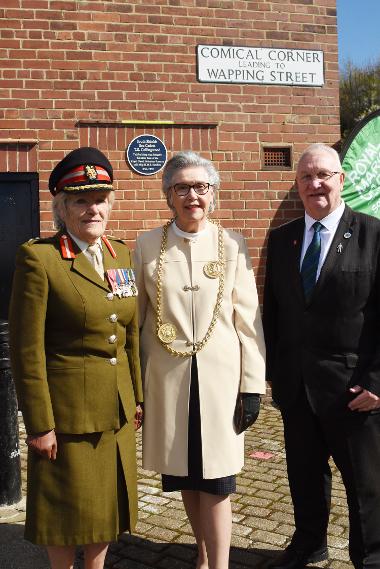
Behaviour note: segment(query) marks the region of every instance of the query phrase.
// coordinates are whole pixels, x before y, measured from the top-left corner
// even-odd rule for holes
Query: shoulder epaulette
[[[107,239],[110,241],[116,242],[124,244],[126,244],[125,240],[122,239],[114,236],[107,236]]]
[[[32,238],[27,241],[27,245],[32,246],[30,245],[46,243],[51,243],[53,238],[49,237],[44,238],[40,237],[34,237],[36,238]]]

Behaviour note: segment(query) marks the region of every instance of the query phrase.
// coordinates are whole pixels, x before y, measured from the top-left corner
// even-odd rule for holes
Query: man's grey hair
[[[298,164],[306,156],[319,152],[324,152],[330,154],[336,160],[341,170],[342,168],[340,157],[337,151],[333,148],[329,146],[322,143],[314,143],[307,147],[302,153],[299,158]]]
[[[62,191],[55,195],[52,201],[52,209],[54,226],[57,231],[62,231],[66,229],[65,224],[61,216],[60,212],[68,210],[67,209],[68,200],[69,202],[71,196],[78,196],[78,194],[70,194],[66,192]],[[115,198],[115,192],[110,190],[107,194],[109,207],[109,213],[111,212]]]
[[[162,189],[169,207],[174,211],[172,203],[170,190],[172,185],[172,181],[174,176],[177,171],[191,167],[202,167],[207,173],[209,182],[213,187],[214,190],[213,203],[210,203],[210,212],[214,211],[216,204],[216,194],[220,184],[220,177],[213,163],[209,159],[204,158],[194,151],[183,151],[174,155],[166,164],[163,171],[162,182]]]

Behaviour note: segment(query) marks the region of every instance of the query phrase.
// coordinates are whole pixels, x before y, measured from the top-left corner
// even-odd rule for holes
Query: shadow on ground
[[[196,557],[196,547],[190,544],[160,543],[124,533],[117,542],[111,544],[107,555],[105,567],[111,569],[194,569]],[[48,558],[44,548],[34,545],[23,539],[24,526],[20,524],[0,524],[0,569],[50,569]],[[230,558],[230,569],[265,569],[280,551],[263,549],[247,549],[232,547]],[[79,547],[74,569],[83,569],[83,557],[82,552]],[[313,569],[310,564],[309,569]]]
[[[24,526],[20,524],[8,524],[4,523],[0,525],[0,565],[1,569],[50,569],[48,558],[44,549],[29,542],[23,539]]]
[[[111,544],[106,561],[107,569],[115,568],[120,569],[191,569],[195,567],[196,550],[195,545],[163,543],[159,543],[127,534],[123,534],[118,542]],[[50,569],[49,562],[44,548],[34,545],[23,539],[24,526],[20,524],[0,524],[0,569]],[[263,550],[246,550],[238,548],[231,548],[231,569],[243,569],[262,568],[266,567],[274,552]],[[82,553],[79,548],[75,565],[75,569],[83,569]]]

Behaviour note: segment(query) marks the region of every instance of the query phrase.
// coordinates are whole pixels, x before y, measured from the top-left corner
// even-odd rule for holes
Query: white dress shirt
[[[316,279],[318,280],[322,267],[327,255],[334,237],[340,220],[343,214],[345,207],[345,203],[342,201],[338,207],[323,219],[319,220],[314,219],[305,212],[305,228],[300,263],[300,270],[307,249],[314,235],[314,231],[313,224],[318,220],[323,226],[320,232],[321,240],[321,252],[319,260]]]
[[[89,243],[80,239],[72,234],[71,232],[67,231],[67,232],[75,243],[77,244],[80,249],[84,254],[91,264],[93,266],[93,262],[91,253],[87,250],[89,245]],[[98,243],[103,256],[103,254],[102,241],[100,237],[96,240],[95,244],[96,243]]]

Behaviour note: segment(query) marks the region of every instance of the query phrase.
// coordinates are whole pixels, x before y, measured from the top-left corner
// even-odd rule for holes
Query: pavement
[[[273,558],[287,545],[294,530],[292,508],[287,479],[284,446],[280,413],[273,407],[269,399],[264,401],[258,421],[246,434],[246,464],[237,481],[237,492],[232,496],[233,522],[230,569],[265,569]],[[182,505],[180,493],[165,493],[161,491],[160,474],[143,470],[139,465],[139,490],[140,510],[137,530],[134,535],[124,534],[110,546],[105,565],[106,569],[195,569],[196,550],[190,526]],[[23,499],[16,505],[0,508],[0,569],[51,569],[44,549],[29,543],[23,539],[25,511],[26,456],[25,431],[20,421],[20,444],[23,486]],[[340,476],[333,465],[333,494],[328,538],[330,559],[308,567],[332,569],[353,569],[348,557],[348,522],[345,492]],[[79,548],[74,569],[83,569],[83,559]],[[141,465],[141,434],[138,434],[138,458]]]

